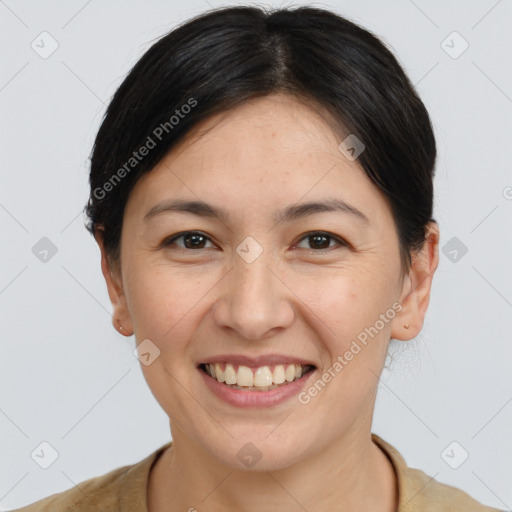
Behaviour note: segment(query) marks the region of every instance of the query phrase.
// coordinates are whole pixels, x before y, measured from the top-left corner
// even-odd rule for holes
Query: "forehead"
[[[321,152],[332,152],[333,144],[337,146],[343,137],[344,129],[340,124],[335,122],[330,113],[318,104],[284,93],[274,93],[267,96],[246,101],[228,111],[217,114],[201,122],[192,129],[184,140],[172,152],[174,157],[198,145],[204,150],[214,150],[217,155],[227,153],[233,157],[242,155],[233,152],[233,143],[244,147],[247,153],[253,147],[257,149],[265,149],[274,153],[282,153],[288,151],[295,154],[301,146],[302,153]],[[268,156],[260,153],[260,159]]]
[[[338,148],[342,135],[334,130],[330,118],[320,109],[310,106],[291,96],[283,94],[274,94],[269,96],[248,101],[226,112],[213,116],[198,124],[153,170],[141,177],[132,193],[137,199],[138,208],[148,209],[157,202],[174,197],[184,196],[235,208],[242,206],[258,212],[274,210],[279,204],[283,206],[296,202],[337,196],[368,212],[369,218],[389,213],[382,194],[363,172],[356,160],[350,161]]]

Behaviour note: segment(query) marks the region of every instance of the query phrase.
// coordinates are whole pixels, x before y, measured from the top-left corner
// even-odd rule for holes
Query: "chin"
[[[261,429],[256,432],[254,428],[232,438],[226,439],[226,445],[216,444],[211,447],[213,455],[222,461],[222,463],[234,470],[258,471],[273,471],[285,469],[300,461],[304,454],[304,443],[300,439],[282,432],[272,440],[273,434],[267,434],[273,430],[267,428],[262,436]],[[302,450],[298,451],[299,446]]]

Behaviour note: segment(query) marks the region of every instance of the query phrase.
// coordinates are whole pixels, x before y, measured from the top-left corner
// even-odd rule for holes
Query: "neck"
[[[150,475],[148,508],[152,512],[203,509],[213,512],[229,510],[242,510],[250,512],[281,509],[314,512],[325,512],[335,510],[342,512],[357,510],[361,512],[395,512],[398,508],[398,495],[396,487],[396,479],[392,465],[380,448],[371,441],[370,433],[362,435],[360,430],[356,433],[349,432],[323,451],[283,469],[272,471],[234,470],[210,455],[205,454],[203,449],[180,431],[173,431],[173,444],[158,460]]]

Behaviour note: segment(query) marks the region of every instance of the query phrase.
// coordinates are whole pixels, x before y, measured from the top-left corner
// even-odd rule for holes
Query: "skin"
[[[102,268],[113,307],[113,325],[125,335],[135,334],[137,345],[149,337],[161,353],[149,366],[140,365],[152,393],[169,417],[173,443],[150,472],[148,507],[150,511],[227,510],[352,511],[395,511],[398,502],[394,470],[385,455],[371,440],[371,426],[377,389],[390,338],[406,341],[414,338],[421,330],[428,305],[433,275],[438,265],[439,228],[432,222],[422,251],[414,256],[409,274],[401,271],[397,230],[386,199],[355,162],[348,159],[337,149],[341,140],[323,116],[295,98],[280,93],[253,100],[198,125],[165,159],[137,182],[127,202],[123,221],[120,268],[109,264],[99,231],[96,237],[102,256]],[[273,407],[243,410],[222,401],[208,390],[196,367],[198,361],[217,354],[285,354],[313,361],[317,368],[309,382],[313,383],[349,348],[352,341],[398,301],[402,308],[356,356],[305,406],[295,397]],[[276,224],[271,216],[274,211],[299,202],[322,200],[328,197],[340,197],[367,215],[368,225],[347,213],[323,212],[284,224]],[[142,218],[157,202],[172,198],[203,200],[228,210],[228,221],[180,213],[163,213],[147,223]],[[184,230],[196,230],[207,236],[198,248],[187,249],[183,237],[167,248],[161,242]],[[264,251],[253,263],[247,263],[235,250],[248,235],[256,239]],[[259,462],[249,470],[237,457],[238,451],[249,441],[263,454]],[[320,230],[333,234],[323,244],[305,235]],[[350,245],[339,245],[336,236]]]

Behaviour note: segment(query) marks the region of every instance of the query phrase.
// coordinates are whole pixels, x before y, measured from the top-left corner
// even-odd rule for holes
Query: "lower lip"
[[[217,397],[234,406],[243,408],[264,407],[268,407],[277,405],[297,395],[305,386],[310,377],[315,373],[314,369],[293,382],[283,385],[268,391],[245,391],[232,388],[218,381],[199,368],[198,370],[207,386]]]

